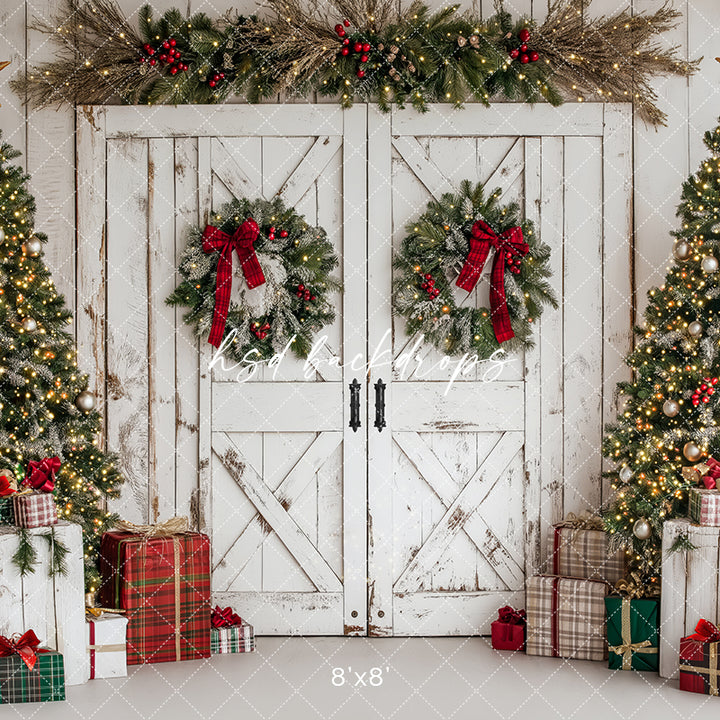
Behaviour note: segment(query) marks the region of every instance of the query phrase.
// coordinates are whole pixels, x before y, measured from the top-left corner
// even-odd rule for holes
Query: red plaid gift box
[[[689,513],[692,520],[700,525],[717,527],[720,526],[720,490],[715,489],[697,488],[691,488],[689,498]]]
[[[103,535],[100,551],[100,568],[102,583],[98,598],[102,606],[124,608],[128,619],[127,636],[127,664],[162,662],[210,657],[210,543],[207,536],[199,533],[187,532],[170,536],[156,537],[125,531],[113,531]]]
[[[605,598],[610,588],[605,582],[594,580],[541,575],[532,577],[527,581],[526,590],[527,619],[526,648],[527,654],[603,661],[607,658]]]
[[[13,503],[15,518],[15,524],[20,527],[31,528],[53,525],[58,522],[57,511],[53,495],[50,493],[41,492],[37,493],[31,493],[17,494],[13,496]]]
[[[720,632],[716,626],[705,620],[700,620],[697,625],[695,633],[681,639],[680,644],[679,668],[680,672],[680,690],[718,696],[718,677],[720,673],[718,666],[718,647],[720,643]]]

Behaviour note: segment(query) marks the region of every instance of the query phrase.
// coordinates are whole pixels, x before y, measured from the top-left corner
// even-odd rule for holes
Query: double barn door
[[[599,438],[629,342],[629,108],[607,106],[434,108],[425,116],[397,109],[386,115],[364,104],[345,111],[326,105],[81,108],[78,112],[78,340],[82,365],[92,368],[106,417],[106,443],[119,452],[128,483],[113,509],[131,521],[152,521],[183,513],[213,540],[213,600],[236,607],[263,634],[440,635],[485,633],[499,604],[523,604],[525,575],[542,568],[544,529],[564,512],[597,505],[602,498]],[[518,202],[552,248],[553,283],[561,305],[536,324],[534,350],[458,373],[458,364],[408,337],[391,311],[392,257],[408,222],[422,212],[429,199],[451,191],[465,178],[501,188],[503,203]],[[325,330],[311,364],[288,356],[276,367],[257,367],[251,378],[211,362],[210,347],[194,338],[182,321],[183,310],[165,306],[189,226],[206,224],[211,210],[236,196],[272,198],[279,195],[311,223],[323,226],[336,246],[343,291],[336,294],[337,321]],[[350,384],[359,383],[360,428],[350,428]],[[469,297],[458,291],[458,302],[488,304],[487,277]],[[385,427],[376,426],[380,384],[384,385]]]

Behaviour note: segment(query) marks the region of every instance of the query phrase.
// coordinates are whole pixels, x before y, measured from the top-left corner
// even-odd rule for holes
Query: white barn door
[[[630,108],[592,105],[559,108],[498,105],[490,109],[472,105],[458,111],[442,106],[425,115],[397,110],[388,115],[369,110],[369,346],[390,350],[396,361],[413,349],[414,339],[406,336],[402,320],[392,317],[390,297],[392,255],[404,236],[405,226],[423,211],[428,200],[455,190],[463,178],[501,188],[503,204],[516,200],[552,249],[553,282],[561,309],[547,311],[535,329],[536,348],[523,355],[511,355],[499,376],[489,372],[490,364],[447,384],[457,367],[422,345],[409,363],[373,369],[369,382],[385,381],[387,430],[372,428],[373,408],[369,406],[369,632],[373,635],[485,635],[501,604],[524,605],[524,577],[543,569],[544,531],[565,512],[597,507],[602,499],[600,443],[602,428],[630,341]],[[472,295],[457,289],[457,302],[488,306],[488,269]]]

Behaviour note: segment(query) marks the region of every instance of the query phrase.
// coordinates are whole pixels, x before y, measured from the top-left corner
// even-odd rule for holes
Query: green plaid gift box
[[[255,643],[253,626],[243,622],[241,625],[219,628],[211,628],[211,654],[238,653],[254,652],[255,648]]]
[[[20,656],[15,654],[7,657],[0,657],[0,703],[10,703],[60,701],[65,700],[65,681],[63,655],[53,650],[37,652],[37,659],[33,669],[29,670]]]
[[[8,496],[0,498],[0,525],[15,525],[15,520],[14,505],[12,496]]]

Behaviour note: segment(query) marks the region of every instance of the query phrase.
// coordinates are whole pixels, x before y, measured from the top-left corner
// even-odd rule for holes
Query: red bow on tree
[[[708,489],[716,489],[717,485],[717,481],[720,477],[720,462],[709,456],[704,463],[709,468],[707,472],[699,481]]]
[[[46,458],[41,461],[29,461],[25,477],[22,484],[23,485],[42,492],[53,492],[55,481],[55,473],[61,468],[61,460],[56,456],[51,458]]]
[[[701,619],[696,626],[695,633],[688,637],[692,639],[708,643],[716,642],[720,641],[720,630],[712,623],[704,619]]]
[[[17,490],[15,481],[14,477],[10,477],[1,471],[0,472],[0,497],[5,497],[14,494]]]
[[[33,630],[28,630],[21,636],[14,635],[10,638],[0,635],[0,657],[5,657],[15,654],[19,655],[30,671],[33,669],[37,659],[36,652],[38,646],[40,642]]]
[[[492,246],[496,249],[491,274],[490,295],[491,319],[497,342],[502,343],[514,337],[507,307],[504,280],[506,261],[510,261],[511,267],[517,267],[519,272],[519,260],[529,252],[529,245],[523,241],[522,228],[512,227],[498,235],[481,219],[473,224],[469,241],[470,250],[464,265],[456,282],[457,286],[469,292],[473,290],[479,279]]]
[[[505,623],[524,626],[526,623],[525,610],[516,610],[510,606],[504,606],[498,610],[499,621]]]
[[[259,227],[253,218],[249,218],[230,235],[211,225],[206,226],[202,238],[202,248],[205,253],[220,252],[217,268],[217,274],[213,322],[209,338],[209,343],[216,347],[220,345],[225,330],[232,286],[232,250],[236,250],[248,287],[251,289],[265,283],[265,278],[253,246],[259,234]]]
[[[212,611],[211,620],[212,627],[217,628],[228,627],[242,624],[242,619],[229,607],[222,609],[217,605]]]

